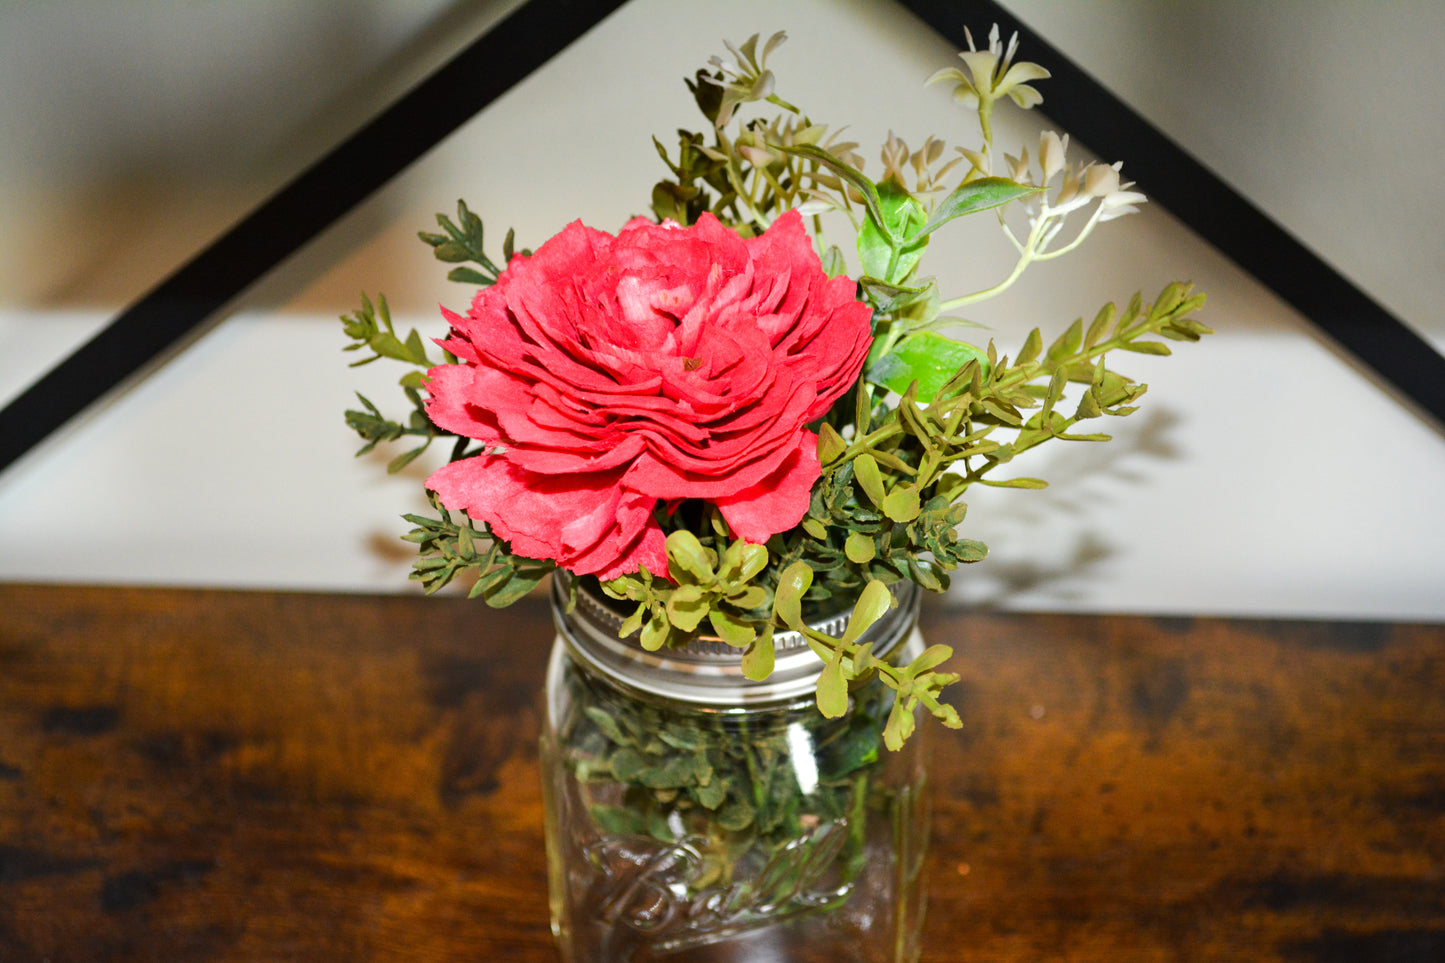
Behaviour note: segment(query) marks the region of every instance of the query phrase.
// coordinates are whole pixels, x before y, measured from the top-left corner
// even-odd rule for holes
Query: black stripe
[[[1217,249],[1273,291],[1401,393],[1445,427],[1445,360],[1431,345],[1331,267],[993,0],[903,0],[905,6],[959,49],[966,49],[965,24],[980,43],[994,22],[1005,37],[1017,31],[1023,57],[1048,69],[1053,77],[1043,85],[1044,111],[1075,139],[1103,158],[1124,159],[1129,178]]]
[[[263,275],[622,4],[626,0],[530,0],[250,214],[0,410],[0,471],[138,370],[154,361]]]

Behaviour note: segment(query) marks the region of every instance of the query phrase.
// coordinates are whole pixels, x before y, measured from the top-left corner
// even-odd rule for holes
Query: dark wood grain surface
[[[537,759],[538,695],[552,629],[540,599],[498,613],[459,599],[0,585],[0,961],[555,960],[548,931]],[[936,730],[926,961],[1445,961],[1445,626],[972,614],[925,608],[925,635],[956,646],[962,731]]]

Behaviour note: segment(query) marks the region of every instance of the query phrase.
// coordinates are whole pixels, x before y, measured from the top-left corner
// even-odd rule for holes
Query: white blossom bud
[[[1068,143],[1067,134],[1061,139],[1059,135],[1052,131],[1044,131],[1040,138],[1039,160],[1042,173],[1042,183],[1046,184],[1063,169]]]
[[[1119,190],[1120,182],[1118,170],[1113,167],[1095,163],[1085,168],[1083,177],[1084,191],[1091,196],[1103,197]]]

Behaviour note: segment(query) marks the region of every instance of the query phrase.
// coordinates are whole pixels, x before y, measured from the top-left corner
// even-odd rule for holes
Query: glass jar
[[[641,963],[645,961],[792,961],[902,963],[917,960],[924,906],[921,879],[929,812],[925,795],[924,726],[896,753],[883,747],[881,734],[894,694],[875,678],[854,687],[846,714],[826,720],[816,708],[814,684],[823,665],[796,632],[775,637],[775,672],[760,684],[741,675],[741,651],[704,636],[683,649],[647,652],[632,638],[616,637],[623,615],[603,596],[579,590],[577,605],[566,611],[566,576],[554,582],[553,611],[558,630],[549,668],[542,750],[552,928],[566,963]],[[918,590],[909,582],[895,588],[900,602],[864,635],[878,656],[910,661],[925,647],[916,627]],[[847,612],[809,623],[837,637],[847,619]]]

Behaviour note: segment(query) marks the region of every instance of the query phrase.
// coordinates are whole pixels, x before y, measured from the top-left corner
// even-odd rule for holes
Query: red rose
[[[869,347],[870,309],[855,299],[852,280],[826,277],[798,214],[789,211],[759,237],[744,240],[708,214],[691,228],[633,220],[616,237],[573,223],[527,258],[515,257],[493,286],[479,290],[466,317],[445,312],[453,331],[441,344],[461,362],[432,369],[427,412],[438,426],[485,443],[486,453],[448,464],[427,480],[444,505],[486,522],[522,556],[552,559],[572,572],[610,578],[644,568],[658,575],[666,572],[664,537],[653,513],[658,503],[698,497],[718,506],[735,535],[756,543],[799,524],[820,471],[814,433],[806,428],[856,381]]]

